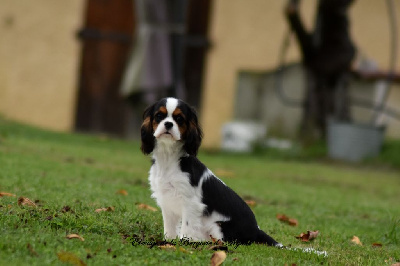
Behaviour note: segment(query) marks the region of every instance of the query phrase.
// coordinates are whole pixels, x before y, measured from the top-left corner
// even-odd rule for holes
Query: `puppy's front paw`
[[[165,233],[164,235],[164,239],[169,240],[174,240],[176,239],[181,237],[175,234],[173,234]]]

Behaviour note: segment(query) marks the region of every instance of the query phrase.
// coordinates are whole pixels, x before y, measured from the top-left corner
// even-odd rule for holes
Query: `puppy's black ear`
[[[203,133],[198,121],[197,114],[194,108],[190,107],[189,111],[189,115],[187,123],[188,123],[187,128],[184,147],[185,151],[190,155],[196,156],[201,143],[203,137]]]
[[[152,123],[155,104],[153,104],[146,109],[143,114],[143,122],[141,128],[141,150],[145,155],[149,154],[153,151],[155,144],[155,140]]]

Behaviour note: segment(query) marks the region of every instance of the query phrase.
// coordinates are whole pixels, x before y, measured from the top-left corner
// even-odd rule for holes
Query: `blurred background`
[[[0,0],[0,115],[6,118],[57,131],[100,133],[127,138],[138,138],[142,114],[145,107],[161,97],[174,96],[181,98],[197,108],[205,134],[203,147],[211,149],[232,148],[232,144],[267,136],[278,140],[267,144],[285,147],[285,141],[302,138],[331,139],[332,135],[347,138],[334,127],[332,132],[327,129],[332,121],[341,121],[345,124],[366,125],[390,138],[400,139],[400,77],[398,30],[400,26],[400,1],[360,0],[356,1],[336,0],[304,1],[248,0],[74,0],[62,1],[40,0]],[[254,132],[253,136],[246,136],[248,131]]]

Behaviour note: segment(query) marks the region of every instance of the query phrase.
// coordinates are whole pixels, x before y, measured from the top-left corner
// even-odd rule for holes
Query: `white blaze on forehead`
[[[178,105],[178,100],[174,98],[167,98],[166,104],[166,108],[169,116],[172,116],[173,111],[174,112]]]

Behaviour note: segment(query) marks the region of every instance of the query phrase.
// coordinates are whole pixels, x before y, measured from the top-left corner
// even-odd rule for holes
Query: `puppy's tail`
[[[256,243],[257,242],[258,243],[266,244],[270,246],[280,247],[280,248],[284,246],[280,243],[279,243],[270,236],[266,234],[266,233],[261,230],[259,230]]]

